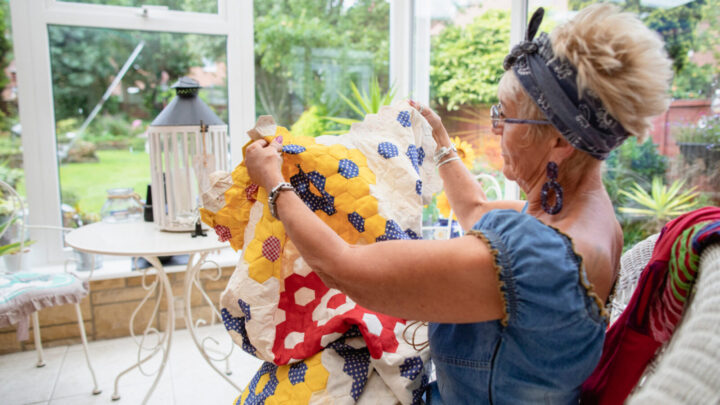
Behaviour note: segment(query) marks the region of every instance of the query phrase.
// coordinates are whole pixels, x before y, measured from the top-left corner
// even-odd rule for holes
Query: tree
[[[702,18],[701,10],[706,0],[697,0],[672,8],[667,9],[663,8],[657,8],[649,12],[643,19],[646,26],[658,32],[663,38],[667,52],[673,61],[673,67],[676,73],[682,71],[689,61],[688,57],[689,51],[694,49],[697,45],[695,32],[698,24]]]
[[[168,98],[174,93],[167,91],[166,80],[172,81],[188,73],[190,67],[203,65],[203,57],[215,60],[224,59],[226,41],[224,37],[150,32],[127,31],[106,29],[51,26],[48,31],[49,37],[56,122],[73,116],[82,121],[100,99],[122,66],[140,41],[145,41],[145,46],[123,79],[121,87],[123,94],[121,98],[112,97],[103,107],[103,112],[116,113],[129,97],[127,87],[137,87],[141,89],[140,95],[145,114],[150,118],[159,114]],[[217,12],[212,2],[197,0],[166,0],[162,3],[174,10],[185,10],[205,12]],[[136,0],[113,0],[113,5],[136,6]],[[107,0],[81,0],[86,3],[108,4]]]
[[[509,49],[510,16],[508,11],[491,10],[476,18],[472,23],[465,26],[449,26],[432,40],[433,49],[430,72],[431,96],[435,102],[445,106],[449,110],[456,110],[463,105],[487,104],[496,102],[497,85],[503,73],[502,62]]]
[[[0,32],[2,35],[0,38],[0,94],[10,82],[5,74],[5,70],[12,59],[12,45],[10,31],[8,2],[4,0],[0,0]],[[7,130],[10,124],[6,118],[7,116],[11,114],[11,106],[7,103],[0,99],[0,130]]]
[[[389,36],[389,3],[377,0],[359,0],[348,4],[341,0],[287,0],[283,1],[255,1],[255,55],[256,89],[258,112],[273,115],[278,123],[289,126],[309,105],[323,105],[331,115],[346,115],[345,107],[335,91],[349,89],[351,81],[360,82],[357,68],[366,67],[367,84],[372,73],[378,75],[384,88],[388,88],[387,79]]]

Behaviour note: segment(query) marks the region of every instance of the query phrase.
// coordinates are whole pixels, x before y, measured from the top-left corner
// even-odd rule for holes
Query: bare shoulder
[[[490,201],[485,204],[488,208],[488,210],[501,209],[511,209],[519,212],[523,209],[526,204],[526,200],[499,200],[497,201]]]
[[[599,295],[602,300],[606,300],[617,275],[623,240],[622,231],[619,224],[612,213],[602,215],[594,215],[577,222],[569,230],[576,252],[582,256],[583,262],[589,281],[593,284],[595,292]]]

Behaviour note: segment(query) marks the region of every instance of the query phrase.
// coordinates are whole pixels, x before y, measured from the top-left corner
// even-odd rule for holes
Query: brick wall
[[[129,336],[129,325],[132,314],[148,292],[142,287],[142,276],[137,276],[104,280],[90,281],[90,294],[82,300],[80,305],[87,335],[89,341]],[[38,313],[43,347],[49,347],[81,343],[80,334],[74,305],[70,304],[43,309]],[[22,343],[17,341],[15,326],[0,329],[0,354],[29,350],[34,350],[33,329],[30,321],[30,338]],[[184,309],[184,288],[185,272],[178,272],[169,274],[175,302],[176,329],[185,328]],[[234,268],[228,267],[222,269],[222,277],[217,281],[201,278],[204,289],[214,304],[218,306],[220,294],[224,289]],[[151,316],[157,302],[157,292],[153,292],[136,316],[134,324],[136,334],[141,334]],[[209,322],[211,309],[204,301],[202,295],[197,289],[193,288],[191,299],[193,319],[203,318]],[[165,296],[160,303],[159,317],[153,320],[153,326],[160,330],[164,329],[167,319],[167,302]],[[147,286],[155,280],[155,276],[148,276],[145,281]],[[205,270],[204,274],[214,274],[216,270]]]

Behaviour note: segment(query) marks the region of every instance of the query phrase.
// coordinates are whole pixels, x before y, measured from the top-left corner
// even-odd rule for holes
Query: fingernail
[[[277,137],[276,136],[275,140],[277,143],[282,144],[283,142],[283,136],[281,135]]]

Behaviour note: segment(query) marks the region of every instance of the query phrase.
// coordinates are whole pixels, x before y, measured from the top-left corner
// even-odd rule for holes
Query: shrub
[[[302,113],[296,122],[291,127],[290,132],[295,135],[310,136],[315,137],[323,134],[330,128],[323,116],[327,115],[327,108],[321,105],[313,105]]]

